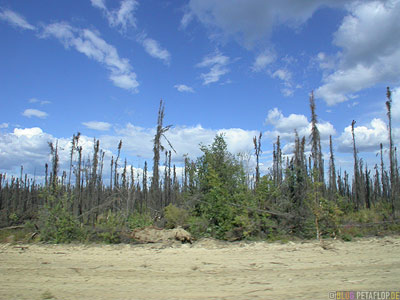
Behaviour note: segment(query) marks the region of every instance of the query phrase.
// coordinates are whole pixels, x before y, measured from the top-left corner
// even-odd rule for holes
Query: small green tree
[[[57,197],[52,194],[48,194],[47,190],[42,197],[46,197],[48,202],[44,206],[39,215],[39,221],[40,239],[43,241],[57,243],[68,243],[74,241],[80,241],[85,239],[85,233],[81,227],[78,219],[74,217],[69,208],[70,206],[71,199],[69,199],[67,193],[64,193],[61,197]]]
[[[340,216],[342,215],[342,211],[339,208],[336,203],[325,198],[322,194],[320,185],[324,184],[319,182],[314,182],[312,185],[313,190],[309,193],[307,201],[307,205],[311,211],[314,218],[315,230],[317,239],[321,240],[323,236],[336,236],[339,232],[339,228]]]
[[[235,157],[227,151],[227,145],[222,135],[217,135],[212,145],[207,147],[202,145],[201,150],[204,154],[197,161],[197,178],[200,191],[200,200],[196,208],[197,213],[209,220],[209,229],[213,235],[219,238],[225,238],[225,233],[233,228],[236,215],[236,208],[242,204],[240,194],[247,193],[247,188],[245,184],[245,173],[243,167]]]

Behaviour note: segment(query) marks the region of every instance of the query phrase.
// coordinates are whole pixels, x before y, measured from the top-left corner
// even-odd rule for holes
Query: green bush
[[[127,223],[128,228],[131,230],[133,230],[137,228],[142,228],[153,225],[153,220],[150,214],[146,212],[144,213],[142,213],[136,212],[128,216]]]
[[[125,225],[125,220],[124,216],[118,213],[114,213],[110,211],[105,215],[99,217],[97,222],[95,225],[96,231],[95,229],[97,235],[103,242],[111,244],[116,244],[121,243],[121,233],[124,229]]]
[[[9,220],[10,224],[17,224],[19,220],[19,218],[17,214],[16,213],[12,213],[9,217]]]
[[[209,228],[209,221],[203,216],[190,216],[188,219],[189,231],[195,239],[196,238],[205,237],[209,237],[211,232]]]
[[[231,230],[226,233],[226,239],[231,240],[254,239],[260,239],[267,238],[271,236],[275,235],[276,227],[275,221],[271,219],[269,214],[252,211],[245,209],[235,217],[232,223],[233,227]]]
[[[346,233],[347,234],[344,234],[341,236],[342,240],[347,242],[352,241],[352,237],[351,235]]]
[[[85,240],[86,234],[80,225],[78,221],[70,212],[67,208],[69,203],[69,200],[66,195],[59,198],[51,196],[48,197],[48,202],[40,212],[38,221],[40,233],[40,238],[42,241],[56,243],[69,243],[73,241],[81,241]]]
[[[189,214],[187,210],[178,207],[173,205],[174,204],[170,204],[165,208],[165,212],[166,226],[168,228],[175,228],[179,226],[183,226],[187,225],[187,221],[189,217]]]

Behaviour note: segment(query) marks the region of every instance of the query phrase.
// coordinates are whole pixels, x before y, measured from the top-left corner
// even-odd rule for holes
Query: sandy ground
[[[0,299],[60,299],[212,299],[329,299],[329,291],[368,290],[400,290],[400,236],[363,239],[351,242],[329,241],[327,249],[323,249],[317,242],[290,242],[286,244],[261,242],[247,243],[225,243],[212,240],[201,240],[192,245],[188,244],[109,245],[22,245],[0,244]]]

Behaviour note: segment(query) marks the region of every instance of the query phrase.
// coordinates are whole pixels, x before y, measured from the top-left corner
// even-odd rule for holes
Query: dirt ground
[[[284,244],[279,243],[253,242],[226,243],[207,239],[192,244],[179,244],[115,245],[23,245],[0,244],[0,299],[63,299],[67,300],[80,299],[251,299],[329,299],[329,291],[375,291],[380,290],[391,291],[400,290],[400,236],[362,239],[350,242],[328,241],[324,250],[318,242],[291,242]]]

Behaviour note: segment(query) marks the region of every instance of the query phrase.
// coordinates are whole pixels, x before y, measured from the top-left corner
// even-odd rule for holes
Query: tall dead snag
[[[154,204],[158,205],[161,199],[159,173],[160,151],[164,151],[164,147],[161,143],[162,136],[168,143],[171,148],[176,152],[167,138],[166,139],[165,133],[170,129],[172,125],[170,125],[163,127],[164,111],[165,107],[162,99],[161,98],[158,114],[156,133],[153,142],[154,142],[153,151],[153,176],[151,184],[151,188],[150,188],[153,199],[152,200],[157,202]],[[161,208],[163,207],[158,207]]]
[[[371,186],[370,171],[366,165],[365,170],[364,180],[365,184],[365,198],[366,208],[369,209],[371,208]]]
[[[148,193],[147,180],[147,161],[145,161],[144,165],[142,183],[143,193],[143,197],[142,199],[143,205],[141,205],[141,213],[145,210],[147,210],[148,205],[148,201],[147,197]],[[143,208],[144,206],[144,210],[142,210]]]
[[[354,179],[353,188],[354,200],[356,207],[356,209],[359,209],[360,205],[360,180],[359,167],[359,163],[357,153],[355,137],[354,128],[356,122],[357,121],[353,120],[351,125],[351,129],[353,142],[353,147],[354,167]]]
[[[110,191],[114,190],[113,189],[113,172],[114,162],[114,158],[112,155],[110,166]]]
[[[70,156],[70,165],[68,181],[68,188],[70,188],[71,183],[71,179],[73,164],[73,160],[74,152],[76,149],[77,143],[79,139],[80,135],[80,132],[78,132],[76,136],[74,133],[71,143],[72,143],[71,147]]]
[[[385,170],[383,158],[383,145],[384,144],[380,143],[380,160],[381,174],[382,192],[382,196],[387,202],[388,200],[388,188],[386,172]]]
[[[75,216],[79,216],[82,215],[82,188],[81,184],[82,166],[82,146],[78,146],[78,139],[76,145],[76,150],[78,154],[78,165],[76,170],[75,171],[75,180],[76,178],[75,190],[76,196],[75,195],[76,202],[74,203],[75,209],[74,207],[75,215]]]
[[[88,201],[89,209],[92,210],[92,208],[97,206],[97,196],[98,198],[97,192],[97,188],[96,190],[98,179],[97,172],[99,160],[99,140],[94,139],[93,152],[92,168],[90,177],[89,190],[89,197]],[[97,217],[97,211],[95,211],[95,214],[89,214],[88,217],[94,224],[94,222]]]
[[[314,181],[324,182],[324,168],[323,163],[321,146],[320,139],[320,134],[317,125],[318,121],[317,120],[317,116],[315,110],[316,106],[315,105],[314,95],[312,90],[310,97],[311,121],[311,154],[313,162]]]
[[[259,162],[259,158],[261,151],[261,140],[262,135],[261,131],[258,138],[258,142],[256,135],[253,139],[254,146],[256,159],[256,171],[255,184],[255,188],[257,188],[260,179]]]
[[[391,106],[392,100],[391,95],[391,91],[389,87],[387,87],[387,93],[386,95],[388,100],[386,101],[387,113],[389,125],[388,124],[389,140],[389,153],[390,175],[390,191],[389,195],[391,203],[392,213],[393,215],[395,212],[395,203],[394,203],[396,195],[395,171],[394,168],[394,153],[393,149],[392,130]]]
[[[57,140],[55,147],[54,146],[52,142],[50,142],[48,143],[51,151],[52,161],[52,183],[51,181],[53,191],[55,192],[57,187],[58,179],[59,160],[58,151],[58,142]]]
[[[121,139],[118,145],[117,157],[116,157],[114,165],[114,185],[116,188],[119,186],[119,182],[118,175],[119,177],[118,170],[118,161],[120,156],[120,152],[122,147],[122,141]]]
[[[283,178],[282,155],[282,153],[280,141],[280,136],[277,136],[277,139],[276,144],[273,145],[274,149],[273,154],[273,180],[275,185],[277,186],[281,186]]]
[[[374,169],[375,169],[374,184],[373,202],[376,205],[381,198],[382,194],[381,188],[380,177],[378,169],[378,165],[376,163]]]
[[[334,158],[332,141],[332,137],[330,134],[330,152],[329,171],[329,189],[331,193],[331,194],[335,194],[337,191],[336,178],[336,174]]]

